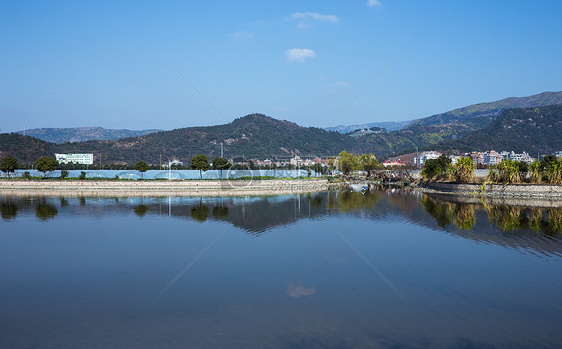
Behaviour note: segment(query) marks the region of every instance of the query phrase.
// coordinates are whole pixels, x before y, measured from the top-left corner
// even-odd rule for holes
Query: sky
[[[98,126],[116,129],[165,129],[223,124],[251,113],[258,113],[308,126],[322,127],[417,119],[472,104],[562,90],[562,2],[558,0],[519,1],[515,0],[404,1],[396,0],[299,1],[142,1],[22,1],[0,0],[0,132],[15,132],[25,128]]]

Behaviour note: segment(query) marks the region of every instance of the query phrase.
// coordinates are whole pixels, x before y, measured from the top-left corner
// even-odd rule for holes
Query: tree
[[[54,159],[49,157],[43,156],[36,160],[36,169],[41,172],[43,173],[43,177],[46,178],[47,172],[49,172],[53,171],[57,168],[58,164],[58,161]]]
[[[213,168],[216,170],[220,170],[221,178],[222,180],[222,171],[230,168],[231,166],[227,159],[218,157],[213,160]]]
[[[352,154],[347,153],[346,151],[342,151],[339,155],[340,159],[339,160],[339,168],[341,172],[345,175],[348,175],[350,172],[355,171],[359,168],[359,163],[356,156]]]
[[[13,157],[4,157],[0,163],[0,171],[4,172],[8,174],[8,177],[10,177],[10,174],[14,172],[18,168],[17,159]]]
[[[315,171],[315,175],[321,174],[322,172],[322,165],[320,163],[316,163],[311,166],[311,169]]]
[[[61,170],[60,179],[63,180],[67,177],[68,177],[69,173],[68,170],[63,170],[65,169]]]
[[[359,159],[360,162],[363,169],[363,170],[367,172],[367,177],[369,177],[371,172],[372,171],[377,167],[379,163],[378,161],[372,153],[368,153],[370,154],[362,154]]]
[[[134,164],[133,169],[139,171],[141,174],[141,179],[143,179],[144,172],[146,172],[149,168],[145,161],[139,161]]]
[[[455,171],[454,171],[457,182],[462,183],[468,183],[472,181],[474,177],[474,173],[475,165],[470,157],[463,157],[458,159],[455,166]]]
[[[200,170],[200,177],[202,180],[202,171],[206,171],[209,169],[210,165],[209,165],[207,156],[202,154],[200,155],[194,156],[190,161],[191,167],[196,170]]]
[[[447,156],[443,154],[436,159],[429,159],[424,163],[424,167],[421,173],[422,177],[427,180],[432,178],[438,175],[444,174],[447,170],[452,161]]]

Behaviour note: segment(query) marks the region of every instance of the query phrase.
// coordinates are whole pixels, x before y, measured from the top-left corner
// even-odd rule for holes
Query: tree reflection
[[[190,215],[193,219],[200,222],[204,222],[206,221],[209,214],[209,210],[208,206],[204,205],[200,206],[191,208]]]
[[[358,192],[344,191],[340,191],[335,199],[332,197],[329,198],[327,207],[331,209],[339,209],[343,213],[351,212],[359,210],[368,209],[372,209],[378,201],[378,195],[369,191],[365,192],[365,194]]]
[[[453,200],[466,200],[466,199],[450,197],[452,200],[444,200],[425,194],[421,200],[421,205],[429,215],[433,217],[441,228],[444,228],[448,225],[454,222],[457,228],[464,230],[470,230],[476,225],[476,210],[484,210],[487,214],[489,223],[498,227],[504,232],[516,231],[526,229],[531,229],[537,232],[542,232],[547,235],[552,236],[558,235],[562,230],[562,208],[530,208],[521,206],[492,203],[487,203],[482,199],[480,203],[470,203],[454,201]]]
[[[18,208],[13,202],[9,201],[3,201],[0,205],[0,215],[4,220],[8,220],[15,219],[15,218],[17,214]]]
[[[475,210],[474,205],[468,204],[457,203],[454,211],[455,219],[455,224],[459,229],[464,230],[469,230],[473,228],[476,223],[475,214]]]
[[[497,226],[505,232],[509,231],[518,230],[522,229],[529,228],[529,224],[530,220],[527,216],[523,211],[523,208],[515,206],[497,205],[485,205],[485,208],[488,214],[488,218],[491,224],[495,222]]]
[[[36,216],[39,220],[46,221],[55,217],[58,213],[57,207],[53,205],[45,202],[46,201],[41,201],[36,207]]]
[[[140,217],[144,217],[148,211],[149,209],[147,205],[142,204],[134,207],[134,209],[133,209],[135,214]]]
[[[229,213],[229,207],[223,206],[216,206],[214,207],[213,208],[213,213],[212,211],[213,218],[218,219],[220,219],[228,217]]]
[[[421,204],[425,211],[433,217],[436,221],[439,227],[444,228],[449,224],[453,223],[454,217],[454,213],[452,209],[452,204],[448,202],[441,202],[427,195],[424,195],[421,201]]]

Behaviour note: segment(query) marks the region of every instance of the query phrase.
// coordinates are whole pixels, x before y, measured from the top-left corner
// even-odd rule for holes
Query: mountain
[[[25,146],[7,146],[11,138],[15,145],[24,141],[29,143],[33,139],[40,143],[45,151],[49,151],[51,157],[55,153],[93,153],[96,163],[101,155],[102,163],[126,163],[131,164],[141,160],[158,165],[160,158],[164,162],[175,159],[188,163],[190,158],[199,154],[205,154],[211,159],[221,156],[221,142],[225,158],[277,158],[286,159],[298,155],[305,157],[336,155],[343,150],[353,149],[355,142],[352,137],[335,132],[312,127],[303,127],[291,122],[279,120],[260,114],[252,114],[237,119],[227,124],[214,126],[182,128],[170,131],[162,131],[145,135],[114,140],[92,141],[56,144],[44,142],[28,136],[9,134],[0,135],[0,156],[11,155],[23,160],[32,157],[27,153]],[[40,154],[36,150],[32,154]]]
[[[456,124],[461,123],[474,130],[484,127],[491,123],[494,118],[501,114],[502,110],[517,108],[523,108],[539,106],[556,105],[562,104],[562,91],[560,92],[546,92],[526,97],[511,97],[496,101],[476,104],[456,109],[447,112],[409,121],[387,122],[380,122],[352,125],[347,126],[341,125],[324,129],[331,131],[337,131],[341,133],[346,134],[359,129],[366,129],[372,127],[379,127],[384,128],[389,132],[396,131],[416,125],[435,125]]]
[[[455,149],[461,151],[469,151],[502,150],[520,152],[526,151],[532,154],[540,153],[547,154],[562,150],[562,105],[535,107],[520,109],[507,109],[489,125],[464,138],[441,143],[436,148],[442,150]]]
[[[100,127],[81,127],[77,128],[40,128],[16,132],[18,133],[33,137],[53,143],[78,142],[82,142],[90,140],[112,140],[129,137],[135,137],[160,131],[155,129],[143,130],[139,131],[123,129],[107,129]]]
[[[463,122],[473,119],[478,119],[480,128],[490,124],[494,118],[501,114],[505,109],[536,107],[540,106],[557,105],[562,104],[562,92],[545,92],[527,97],[512,97],[492,102],[475,104],[447,112],[416,120],[411,123],[411,126],[416,125],[439,125]],[[481,124],[486,122],[486,125]]]
[[[546,105],[562,105],[562,92],[545,92],[534,96],[517,98],[513,97],[494,102],[477,104],[421,119],[415,120],[402,129],[384,134],[371,134],[358,138],[357,149],[364,151],[371,149],[376,149],[375,154],[380,157],[385,157],[395,154],[400,154],[412,152],[419,148],[429,149],[440,143],[458,140],[466,137],[492,124],[505,109],[512,108],[538,107]],[[547,149],[542,146],[538,145],[540,149]],[[446,144],[460,144],[455,142]]]
[[[0,158],[7,156],[14,156],[18,159],[19,163],[33,164],[39,157],[46,156],[54,157],[54,144],[29,136],[14,133],[6,134],[0,134]]]
[[[343,134],[347,134],[359,129],[366,129],[374,127],[384,128],[389,132],[398,130],[410,124],[413,121],[409,121],[389,122],[377,122],[373,123],[361,124],[347,126],[341,125],[333,127],[328,127],[324,130],[331,131],[335,131],[339,132]]]

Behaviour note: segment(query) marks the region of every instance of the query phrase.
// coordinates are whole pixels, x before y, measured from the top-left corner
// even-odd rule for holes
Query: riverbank
[[[444,194],[467,195],[475,195],[495,197],[511,197],[534,198],[542,198],[562,200],[562,185],[540,184],[488,184],[484,186],[481,184],[464,184],[437,182],[427,182],[415,188],[415,190],[426,192],[432,192]]]
[[[298,194],[322,191],[327,191],[339,185],[331,183],[326,179],[263,180],[250,180],[133,180],[129,181],[109,180],[0,180],[0,195],[12,194],[25,195],[39,195],[90,196],[94,194],[100,196],[142,196],[146,195],[163,196],[252,196],[288,194]]]

